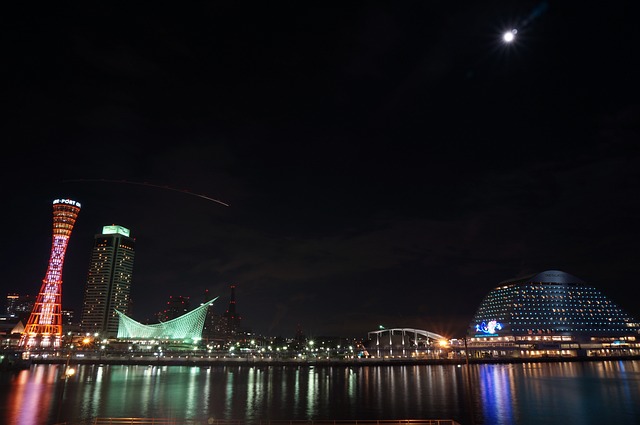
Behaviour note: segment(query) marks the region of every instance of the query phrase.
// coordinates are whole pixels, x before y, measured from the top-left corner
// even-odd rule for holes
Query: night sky
[[[236,285],[237,310],[245,326],[262,335],[293,337],[299,325],[307,336],[364,336],[379,326],[420,328],[453,337],[462,336],[484,296],[504,280],[552,269],[564,271],[591,283],[631,315],[640,319],[640,301],[637,295],[640,252],[640,83],[638,15],[629,2],[521,1],[402,1],[318,3],[171,2],[167,3],[95,2],[7,12],[3,52],[6,119],[2,158],[3,199],[2,293],[38,294],[51,252],[52,199],[66,197],[83,203],[68,249],[63,274],[63,306],[80,312],[93,238],[107,224],[125,225],[137,242],[132,290],[134,319],[144,321],[163,308],[170,296],[189,296],[195,306],[209,293],[220,298],[211,307],[219,314],[227,310],[232,284]],[[515,43],[502,43],[501,33],[518,27]],[[229,207],[192,194],[200,194],[225,202]]]

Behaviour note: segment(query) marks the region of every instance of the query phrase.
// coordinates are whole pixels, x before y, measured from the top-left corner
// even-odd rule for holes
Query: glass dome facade
[[[475,340],[499,339],[509,341],[530,341],[532,336],[548,336],[547,340],[558,341],[573,341],[577,342],[634,340],[640,336],[640,324],[633,318],[596,288],[569,274],[561,271],[550,270],[523,278],[504,282],[488,293],[481,303],[468,329],[467,336]]]

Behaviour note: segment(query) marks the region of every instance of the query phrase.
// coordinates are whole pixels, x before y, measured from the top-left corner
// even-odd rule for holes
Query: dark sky
[[[212,307],[220,314],[228,307],[231,283],[236,285],[237,309],[248,328],[265,335],[293,336],[298,324],[307,335],[364,336],[379,325],[425,329],[454,337],[461,336],[485,294],[504,280],[551,269],[562,270],[591,283],[636,318],[640,317],[637,270],[640,257],[640,204],[638,15],[629,2],[521,1],[406,1],[318,3],[175,2],[134,5],[129,2],[95,2],[7,12],[3,52],[6,120],[2,159],[4,236],[2,246],[3,291],[37,294],[51,253],[52,199],[66,196],[83,204],[67,253],[63,275],[63,306],[79,311],[94,235],[109,223],[129,227],[137,242],[133,284],[134,318],[143,321],[162,309],[169,296],[184,295],[199,303],[206,289],[219,299]],[[518,27],[515,44],[501,43],[502,30]],[[219,199],[230,207],[196,196],[151,185],[166,186]],[[150,184],[112,183],[109,179]]]

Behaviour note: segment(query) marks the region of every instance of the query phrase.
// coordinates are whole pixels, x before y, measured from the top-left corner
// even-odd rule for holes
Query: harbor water
[[[452,419],[463,425],[490,424],[546,425],[555,424],[609,424],[628,425],[640,423],[640,360],[457,365],[315,366],[310,365],[284,366],[219,365],[205,366],[80,365],[74,375],[65,379],[64,364],[33,364],[28,369],[0,372],[0,423],[8,425],[35,425],[88,423],[93,418],[131,417],[188,419],[210,423],[214,420],[229,419],[252,423],[270,420],[373,420]]]

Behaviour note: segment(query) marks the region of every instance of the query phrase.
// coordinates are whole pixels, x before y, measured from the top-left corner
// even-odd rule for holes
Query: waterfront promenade
[[[526,358],[510,357],[480,358],[476,357],[467,359],[463,357],[451,358],[430,358],[426,359],[406,358],[364,358],[342,359],[284,359],[252,357],[173,356],[110,356],[94,356],[72,357],[54,356],[40,357],[31,359],[31,364],[69,364],[78,365],[91,364],[181,366],[315,366],[340,366],[351,367],[370,366],[443,365],[486,364],[530,363],[545,362],[576,362],[599,361],[640,360],[640,356],[560,357],[530,357]]]
[[[412,419],[408,420],[307,420],[268,420],[252,422],[255,425],[461,425],[457,422],[450,419]],[[178,419],[168,418],[96,418],[88,424],[86,423],[81,425],[204,425],[201,420]],[[208,425],[246,425],[248,421],[233,420],[209,419],[206,423]],[[53,425],[74,425],[70,423],[64,422]]]

